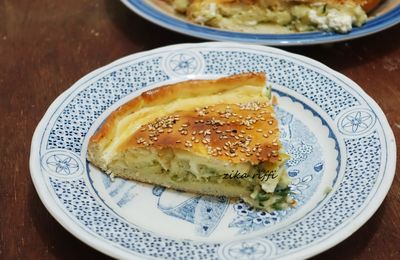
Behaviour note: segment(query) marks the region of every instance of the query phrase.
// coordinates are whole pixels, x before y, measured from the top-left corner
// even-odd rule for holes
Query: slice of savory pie
[[[236,31],[255,32],[259,33],[272,32],[282,32],[286,33],[292,31],[297,32],[318,30],[333,31],[344,33],[350,31],[353,26],[360,26],[366,22],[367,18],[367,13],[373,9],[382,0],[163,0],[172,6],[174,10],[185,15],[186,19],[195,23]]]
[[[92,163],[111,175],[195,193],[241,198],[252,206],[270,211],[276,209],[283,209],[295,203],[289,196],[289,180],[284,164],[288,157],[283,151],[279,138],[280,134],[270,97],[270,88],[266,87],[266,78],[264,73],[247,73],[213,80],[192,80],[165,86],[145,92],[114,111],[90,140],[88,150],[88,157]]]

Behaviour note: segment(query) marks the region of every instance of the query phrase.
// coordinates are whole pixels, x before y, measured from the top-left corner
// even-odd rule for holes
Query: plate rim
[[[215,41],[230,41],[254,44],[258,44],[274,46],[301,46],[322,44],[340,42],[367,36],[387,29],[400,23],[400,3],[387,13],[377,18],[373,18],[366,23],[374,22],[378,19],[381,23],[372,25],[372,28],[365,28],[364,25],[344,34],[329,32],[312,32],[297,34],[260,34],[226,31],[214,28],[194,24],[160,12],[145,2],[147,0],[138,0],[137,5],[148,8],[150,10],[145,12],[130,2],[132,0],[120,0],[126,7],[148,21],[169,30],[190,36]],[[156,17],[158,15],[170,21],[164,22]],[[233,37],[236,35],[243,35],[240,37]],[[251,39],[246,38],[245,36],[251,36]],[[273,39],[278,37],[283,39]],[[387,17],[391,18],[385,20]],[[172,23],[179,23],[177,24],[170,24]]]
[[[90,72],[81,78],[69,87],[56,98],[47,109],[35,130],[32,138],[29,163],[30,174],[37,193],[42,202],[50,214],[69,232],[84,243],[109,256],[138,259],[143,258],[132,252],[127,252],[123,250],[116,251],[115,248],[120,246],[108,243],[100,239],[94,240],[92,234],[88,236],[88,230],[85,230],[70,219],[65,217],[66,212],[62,209],[50,195],[40,171],[41,166],[36,163],[40,160],[40,156],[37,150],[40,146],[40,135],[46,128],[46,124],[49,120],[54,112],[68,96],[86,81],[108,70],[112,67],[128,61],[132,61],[146,55],[163,51],[171,51],[176,49],[217,47],[228,48],[250,48],[261,52],[268,51],[278,55],[283,54],[289,57],[296,58],[301,61],[306,61],[327,73],[333,76],[340,78],[350,88],[366,100],[382,123],[382,129],[387,142],[388,151],[393,151],[388,156],[388,165],[386,170],[383,175],[379,193],[369,201],[368,207],[363,210],[357,217],[351,220],[352,225],[341,229],[336,232],[336,235],[326,239],[322,242],[314,245],[310,249],[306,248],[283,258],[303,257],[307,258],[320,253],[338,244],[347,238],[367,222],[380,206],[389,191],[394,178],[396,168],[397,152],[395,137],[387,119],[379,105],[356,83],[342,74],[315,60],[301,55],[292,53],[272,47],[225,42],[207,42],[203,43],[176,44],[141,52],[136,53],[123,57]],[[150,260],[154,257],[148,257]]]

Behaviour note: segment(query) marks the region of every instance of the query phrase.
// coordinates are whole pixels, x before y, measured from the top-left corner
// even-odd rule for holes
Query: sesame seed
[[[264,139],[265,138],[268,138],[268,135],[267,134],[263,134]]]
[[[273,131],[271,130],[268,131],[269,134],[273,134]]]
[[[270,119],[268,122],[269,125],[272,125],[273,123],[272,119],[271,121]]]
[[[262,132],[262,129],[258,129],[255,131],[259,132]]]
[[[176,143],[181,143],[181,141],[179,140],[177,140]]]

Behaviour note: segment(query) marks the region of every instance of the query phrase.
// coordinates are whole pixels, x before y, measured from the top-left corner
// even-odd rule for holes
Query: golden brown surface
[[[133,135],[126,146],[129,147],[146,147],[150,146],[158,148],[163,148],[168,147],[186,150],[205,155],[210,155],[219,159],[236,163],[246,162],[248,161],[255,165],[265,161],[272,162],[276,162],[279,158],[279,151],[280,147],[278,123],[274,116],[272,107],[266,103],[251,102],[244,104],[220,104],[213,106],[198,108],[192,111],[180,111],[156,120],[144,126]]]
[[[95,143],[105,139],[109,136],[113,135],[113,126],[118,119],[135,112],[141,108],[168,103],[176,99],[200,95],[207,95],[217,93],[222,91],[239,87],[243,85],[252,85],[259,86],[265,84],[266,79],[264,73],[243,73],[245,74],[235,75],[229,77],[221,78],[214,80],[191,80],[163,86],[161,87],[144,92],[139,96],[126,103],[113,112],[106,121],[91,139],[90,142]]]
[[[117,133],[118,122],[144,108],[167,103],[175,100],[199,96],[207,96],[248,85],[259,87],[259,94],[253,98],[256,100],[243,103],[233,100],[229,103],[218,103],[214,105],[187,110],[183,107],[172,114],[167,114],[143,125],[127,141],[123,141],[118,150],[121,152],[129,148],[138,147],[174,148],[190,151],[202,156],[212,156],[222,160],[234,163],[249,162],[253,164],[258,164],[262,162],[269,162],[273,163],[283,159],[279,157],[280,144],[278,124],[271,105],[269,105],[266,96],[264,102],[256,101],[260,96],[266,81],[265,73],[244,73],[214,80],[191,80],[168,85],[147,91],[123,105],[113,112],[89,142],[89,159],[100,167],[106,167],[105,163],[101,158],[105,148],[113,140],[119,137]]]

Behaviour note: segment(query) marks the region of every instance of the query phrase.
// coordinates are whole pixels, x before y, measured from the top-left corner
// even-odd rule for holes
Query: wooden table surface
[[[204,40],[184,36],[159,27],[148,22],[134,14],[116,0],[70,0],[66,1],[38,0],[0,0],[0,149],[0,163],[2,171],[0,175],[0,259],[71,259],[76,257],[101,259],[107,257],[81,242],[64,229],[47,211],[40,200],[32,183],[28,166],[31,139],[36,126],[53,100],[81,77],[93,70],[123,56],[157,47],[178,43],[199,42]],[[383,32],[357,40],[329,45],[283,48],[313,58],[344,74],[363,87],[366,92],[374,98],[386,114],[397,140],[400,141],[400,25]],[[377,212],[364,226],[343,242],[316,257],[318,259],[332,258],[359,259],[400,259],[400,178],[397,174],[388,195]],[[397,163],[396,173],[400,169]]]

